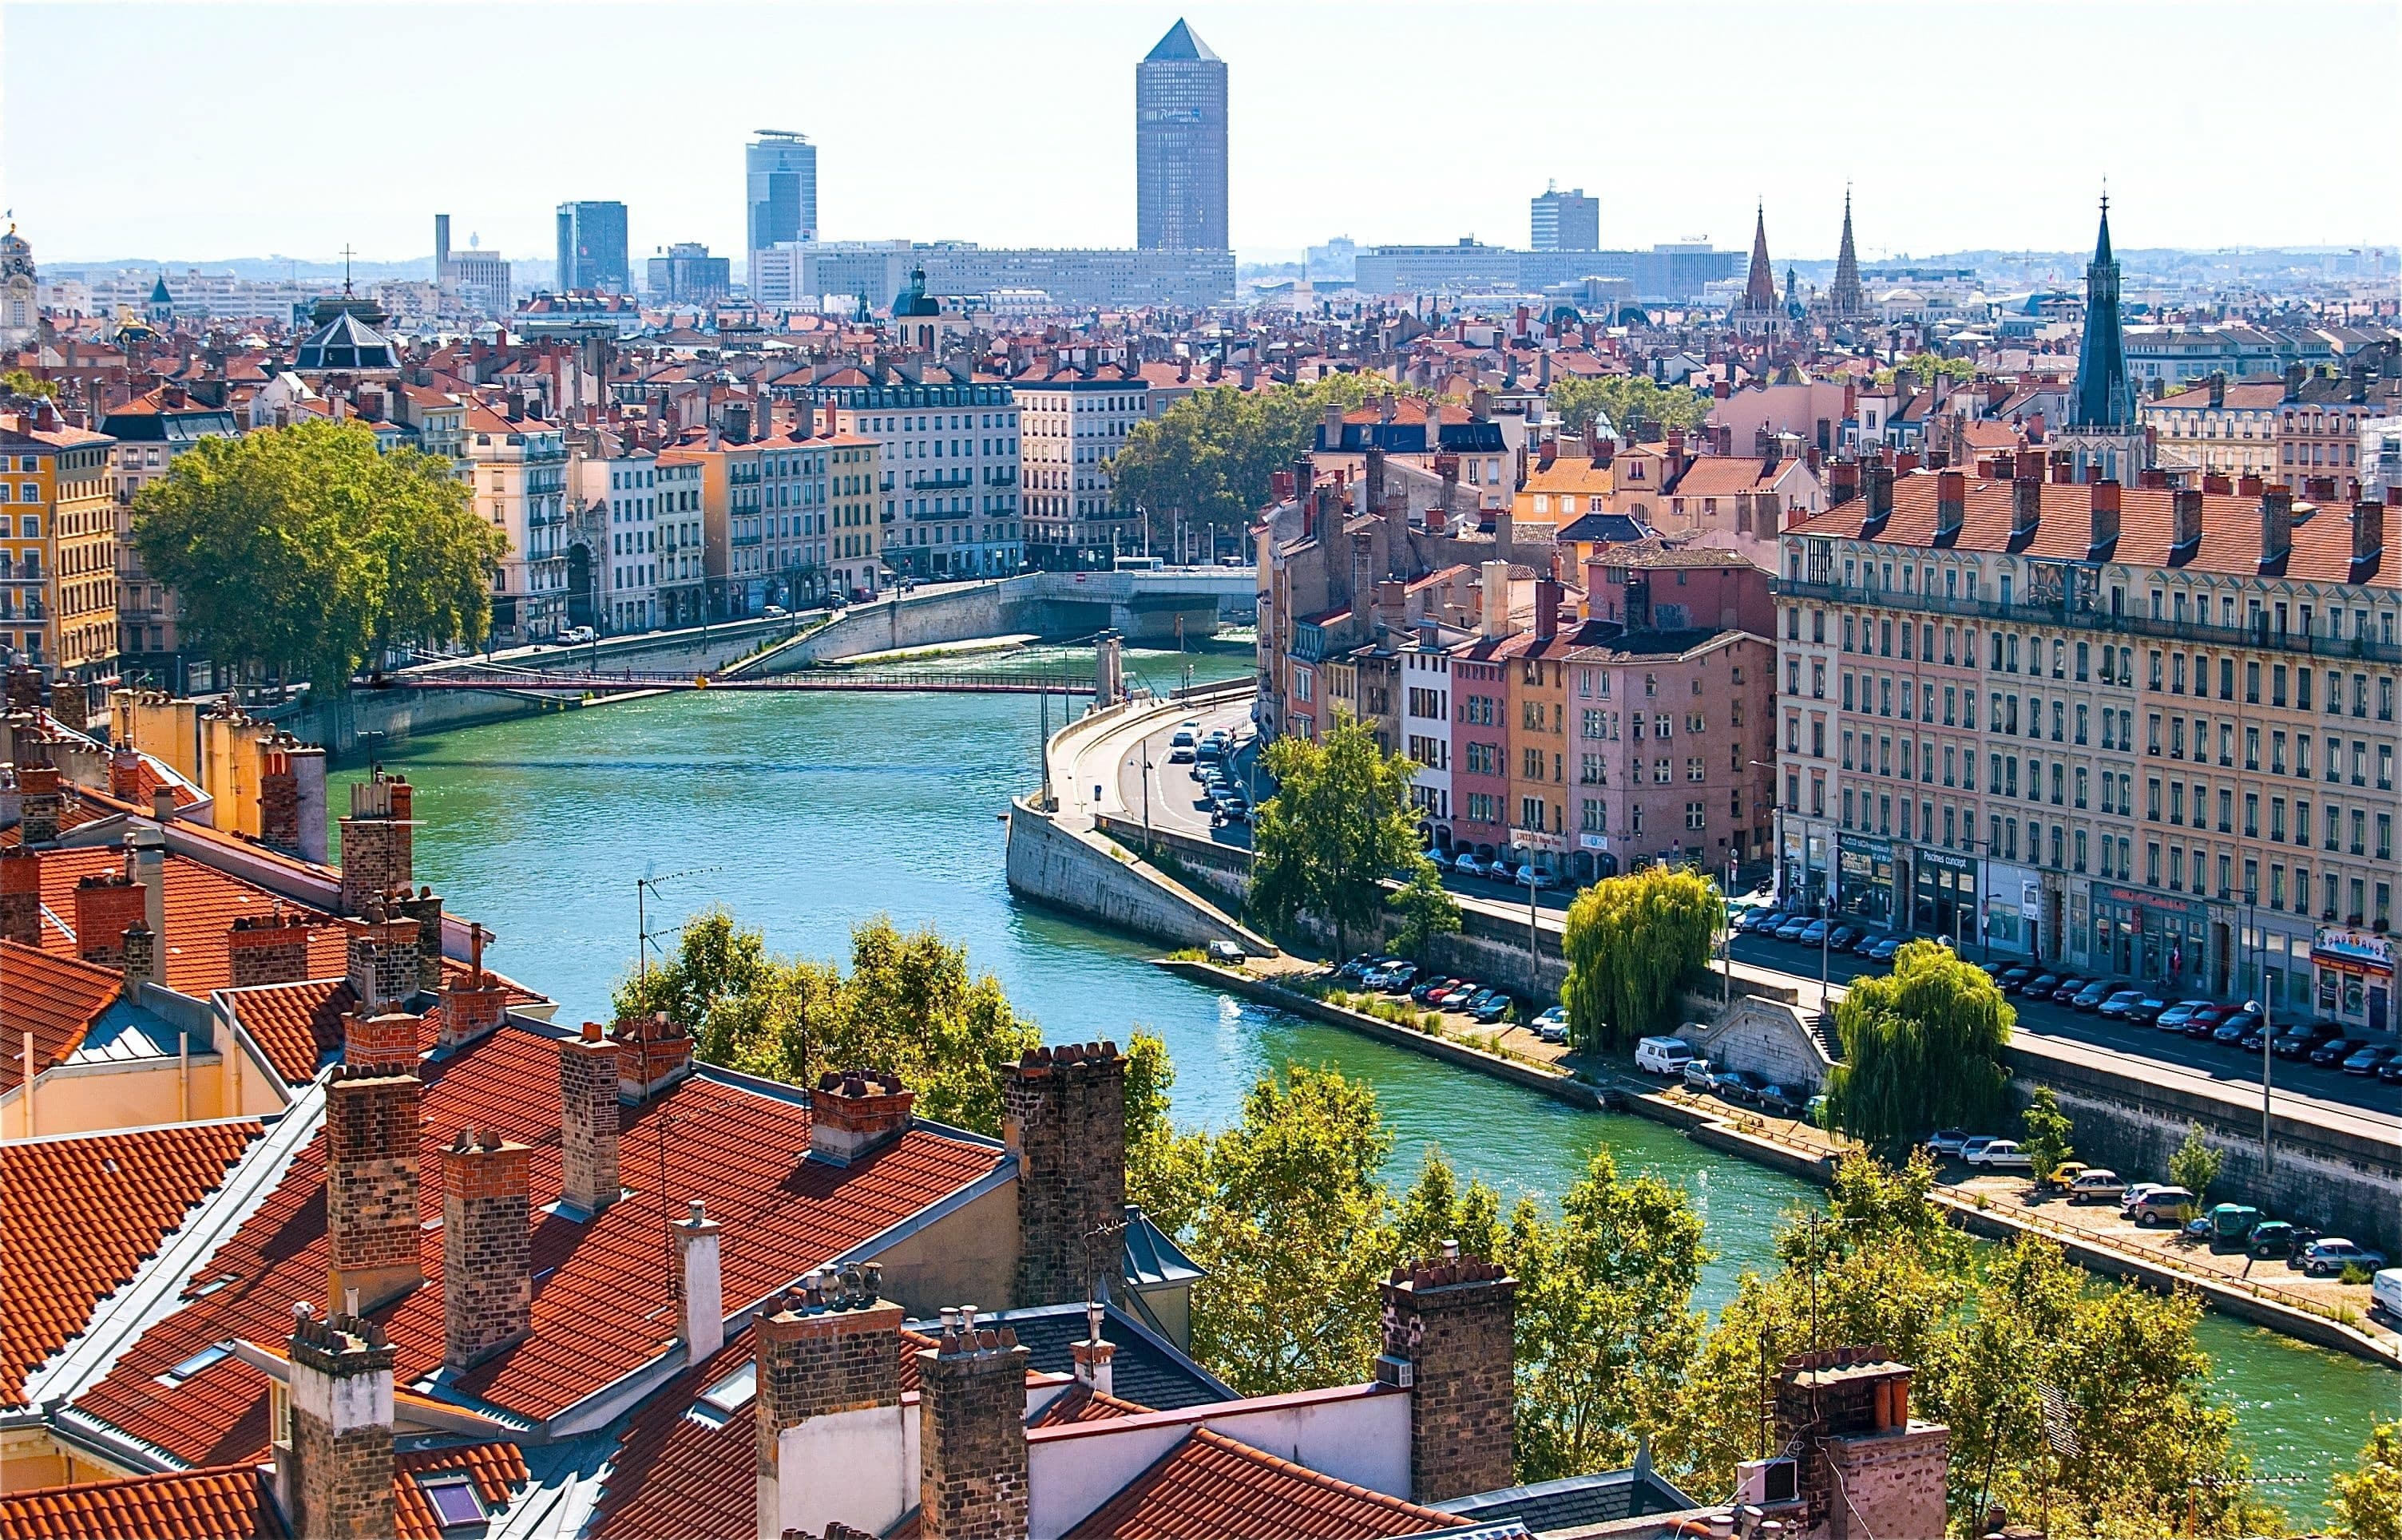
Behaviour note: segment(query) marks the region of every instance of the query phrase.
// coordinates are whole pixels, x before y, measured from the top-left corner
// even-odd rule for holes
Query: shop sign
[[[1608,850],[1608,838],[1606,834],[1591,833],[1581,833],[1579,837],[1580,847],[1590,850],[1604,851]]]
[[[2113,887],[2106,888],[2095,887],[2097,899],[2164,914],[2181,912],[2192,919],[2206,922],[2211,913],[2207,902],[2188,901],[2147,891]]]
[[[2039,882],[2030,880],[2022,883],[2021,904],[2021,915],[2029,918],[2039,918],[2041,914],[2041,893]]]
[[[2387,974],[2393,973],[2393,949],[2390,938],[2367,931],[2342,928],[2326,927],[2317,930],[2312,953],[2313,962],[2351,971]]]
[[[1965,875],[1973,875],[1976,864],[1972,859],[1938,848],[1922,846],[1918,848],[1916,855],[1917,863],[1922,870],[1931,868],[1944,870]]]
[[[1890,862],[1894,857],[1891,841],[1847,833],[1839,836],[1839,848],[1843,854],[1867,857],[1881,862]]]

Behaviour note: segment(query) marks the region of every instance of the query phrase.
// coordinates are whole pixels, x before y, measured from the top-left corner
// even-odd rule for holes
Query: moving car
[[[1195,763],[1195,752],[1194,748],[1188,745],[1171,747],[1167,760],[1170,764],[1189,764]]]
[[[1634,1057],[1637,1070],[1655,1075],[1679,1076],[1697,1056],[1694,1048],[1683,1039],[1674,1037],[1646,1037],[1639,1039]]]
[[[1968,1163],[1989,1169],[2032,1170],[2033,1160],[2014,1139],[1995,1139],[1983,1145],[1966,1157]]]
[[[2332,1237],[2312,1242],[2298,1252],[2300,1271],[2312,1277],[2337,1275],[2353,1267],[2372,1275],[2384,1268],[2387,1259],[2382,1253],[2362,1245],[2347,1238]]]
[[[1568,1036],[1568,1024],[1565,1007],[1553,1005],[1539,1014],[1531,1024],[1538,1038],[1545,1043],[1557,1044],[1566,1043]]]
[[[1180,748],[1190,749],[1196,746],[1196,738],[1194,733],[1188,727],[1180,727],[1172,736],[1170,741],[1171,748]]]
[[[2154,1228],[2177,1222],[2178,1214],[2196,1203],[2196,1196],[2188,1189],[2174,1185],[2155,1186],[2124,1208],[2139,1228]]]

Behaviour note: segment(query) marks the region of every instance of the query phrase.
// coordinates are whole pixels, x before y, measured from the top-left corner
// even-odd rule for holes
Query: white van
[[[2402,1268],[2388,1268],[2377,1272],[2372,1277],[2371,1312],[2381,1312],[2389,1322],[2402,1327]]]
[[[1647,1037],[1639,1039],[1635,1056],[1636,1067],[1647,1073],[1667,1076],[1681,1076],[1686,1066],[1697,1056],[1695,1049],[1682,1038],[1672,1037]]]

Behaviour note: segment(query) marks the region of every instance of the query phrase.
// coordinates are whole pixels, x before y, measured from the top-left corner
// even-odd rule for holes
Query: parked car
[[[2251,1205],[2229,1203],[2214,1205],[2207,1214],[2209,1241],[2214,1248],[2240,1245],[2247,1239],[2251,1231],[2264,1217],[2260,1210]]]
[[[1531,1025],[1539,1038],[1545,1043],[1558,1044],[1567,1042],[1568,1035],[1567,1014],[1564,1006],[1555,1005],[1548,1008],[1537,1016]]]
[[[2122,1216],[2130,1215],[2133,1207],[2144,1196],[2167,1185],[2157,1182],[2140,1182],[2128,1185],[2120,1196],[2119,1204]]]
[[[2145,993],[2139,989],[2129,988],[2116,991],[2095,1008],[2098,1013],[2105,1019],[2130,1019],[2133,1011],[2145,998]]]
[[[1403,994],[1418,973],[1417,965],[1404,961],[1387,967],[1383,972],[1383,982],[1375,985],[1382,993]]]
[[[1484,866],[1472,852],[1463,851],[1455,856],[1452,868],[1456,874],[1465,877],[1482,877],[1484,873]]]
[[[1813,922],[1807,915],[1794,915],[1780,924],[1774,933],[1776,940],[1789,942],[1797,942]]]
[[[1995,983],[2005,996],[2019,994],[2023,987],[2035,975],[2035,969],[2025,965],[2013,965],[2003,968],[1995,977]]]
[[[2168,1002],[2160,997],[2145,993],[2124,1014],[2128,1021],[2140,1024],[2148,1024],[2154,1023],[2161,1012],[2168,1009]]]
[[[1463,1010],[1484,991],[1484,987],[1471,981],[1460,981],[1437,1001],[1438,1009],[1456,1011]]]
[[[1947,1128],[1934,1132],[1926,1141],[1926,1147],[1931,1154],[1940,1157],[1957,1156],[1969,1137],[1965,1131],[1955,1128]]]
[[[2309,1051],[2307,1057],[2311,1064],[2326,1066],[2339,1066],[2354,1052],[2368,1045],[2363,1040],[2341,1036],[2326,1039]]]
[[[1989,1169],[2032,1170],[2033,1158],[2023,1150],[2017,1141],[2009,1139],[1995,1139],[1982,1146],[1967,1158],[1969,1163]]]
[[[1958,1152],[1962,1161],[1973,1163],[1975,1156],[1987,1146],[2000,1139],[2003,1135],[1986,1134],[1972,1136],[1964,1140]]]
[[[1715,1087],[1716,1071],[1710,1061],[1706,1058],[1697,1057],[1688,1062],[1681,1076],[1686,1089],[1707,1093]]]
[[[2076,1203],[2115,1201],[2126,1190],[2126,1183],[2113,1171],[2102,1168],[2091,1168],[2079,1173],[2063,1185],[2070,1203]]]
[[[2212,1039],[2225,1045],[2239,1045],[2261,1027],[2265,1018],[2259,1010],[2247,1006],[2239,1009],[2220,1022],[2212,1033]]]
[[[2271,1052],[2276,1057],[2291,1059],[2305,1059],[2317,1045],[2338,1036],[2337,1029],[2328,1024],[2313,1021],[2297,1023],[2281,1032],[2271,1044]]]
[[[2072,1006],[2077,997],[2087,986],[2088,981],[2074,976],[2064,978],[2052,991],[2050,997],[2053,1003]]]
[[[2087,983],[2079,990],[2071,1002],[2074,1008],[2080,1012],[2092,1013],[2100,1011],[2107,1000],[2123,992],[2115,981],[2094,981]]]
[[[2386,1258],[2382,1253],[2341,1237],[2331,1237],[2311,1243],[2299,1251],[2300,1270],[2310,1277],[2336,1275],[2354,1267],[2372,1275],[2385,1267]]]
[[[1803,928],[1797,940],[1802,944],[1807,946],[1818,946],[1829,943],[1833,927],[1829,920],[1821,918],[1813,920]]]
[[[1887,934],[1879,940],[1868,954],[1871,960],[1878,962],[1890,962],[1905,943],[1904,938],[1892,934]]]
[[[1489,880],[1506,884],[1515,881],[1515,867],[1507,858],[1497,855],[1485,863],[1484,874]]]
[[[1537,889],[1549,889],[1558,886],[1558,880],[1553,873],[1531,862],[1521,869],[1518,880],[1520,884]]]
[[[2238,1040],[2238,1048],[2247,1053],[2260,1052],[2268,1046],[2269,1029],[2266,1023],[2262,1022],[2248,1027]]]
[[[1792,1094],[1777,1083],[1770,1082],[1758,1089],[1753,1097],[1753,1105],[1771,1117],[1792,1119],[1800,1117],[1801,1107]]]
[[[2288,1259],[2298,1247],[2299,1231],[2289,1222],[2278,1220],[2263,1220],[2253,1228],[2246,1244],[2246,1251],[2256,1259]]]
[[[1804,1106],[1803,1118],[1813,1127],[1823,1129],[1829,1127],[1829,1098],[1822,1093],[1812,1096]]]
[[[1412,987],[1409,997],[1421,1003],[1429,1003],[1456,985],[1459,981],[1449,976],[1432,975]]]
[[[2213,1002],[2197,999],[2188,999],[2176,1002],[2159,1013],[2150,1024],[2157,1029],[2163,1031],[2181,1031],[2188,1020],[2197,1012],[2208,1007]]]
[[[2040,972],[2027,980],[2021,987],[2020,992],[2024,998],[2036,1001],[2050,1001],[2063,981],[2061,975],[2053,972]]]
[[[1887,939],[1887,933],[1878,930],[1869,929],[1862,932],[1849,949],[1857,956],[1869,956],[1880,942]]]
[[[2391,1050],[2376,1046],[2365,1046],[2342,1060],[2340,1066],[2344,1073],[2351,1075],[2373,1076],[2393,1055]]]
[[[1512,998],[1504,992],[1495,991],[1470,1011],[1477,1022],[1489,1024],[1502,1020],[1510,1014],[1515,1006]]]
[[[1769,1083],[1764,1077],[1754,1071],[1745,1070],[1730,1070],[1718,1075],[1714,1090],[1723,1100],[1746,1105],[1753,1103]]]
[[[2184,1188],[2173,1185],[2154,1186],[2131,1204],[2124,1206],[2138,1228],[2153,1228],[2178,1222],[2178,1216],[2197,1202],[2195,1194]]]
[[[1857,942],[1862,933],[1858,928],[1849,925],[1838,925],[1831,929],[1827,938],[1826,944],[1830,950],[1838,952],[1848,952]]]
[[[1639,1039],[1635,1054],[1636,1066],[1640,1071],[1655,1075],[1680,1076],[1687,1066],[1698,1056],[1692,1046],[1678,1037],[1646,1037]]]
[[[1765,906],[1758,906],[1738,911],[1730,922],[1732,929],[1737,934],[1749,934],[1766,926],[1780,923],[1783,916],[1780,911]]]
[[[1207,948],[1207,956],[1211,963],[1225,967],[1238,967],[1247,960],[1247,955],[1241,947],[1230,942],[1217,940],[1209,942]]]
[[[2377,1079],[2382,1083],[2402,1083],[2402,1053],[2397,1053],[2377,1069]]]

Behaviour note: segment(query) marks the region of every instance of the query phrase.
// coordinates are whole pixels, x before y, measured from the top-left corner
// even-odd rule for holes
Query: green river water
[[[1392,1176],[1405,1181],[1428,1141],[1505,1192],[1557,1193],[1606,1143],[1625,1170],[1650,1168],[1691,1190],[1717,1258],[1704,1275],[1701,1304],[1720,1303],[1744,1268],[1770,1263],[1772,1231],[1782,1212],[1816,1200],[1806,1185],[1706,1149],[1641,1118],[1585,1112],[1426,1058],[1232,998],[1149,966],[1156,947],[1014,901],[1003,884],[1001,808],[1036,782],[1042,705],[1025,694],[684,694],[518,720],[412,742],[387,759],[417,786],[417,876],[496,932],[492,965],[559,999],[562,1022],[605,1017],[610,986],[635,953],[637,878],[701,870],[665,884],[654,929],[715,902],[764,929],[775,950],[843,958],[850,925],[881,910],[905,928],[928,923],[959,943],[1054,1039],[1118,1038],[1143,1025],[1164,1038],[1178,1070],[1174,1112],[1180,1121],[1216,1127],[1234,1120],[1251,1079],[1290,1061],[1332,1065],[1373,1082],[1399,1140]],[[2329,1468],[2357,1452],[2372,1421],[2402,1408],[2402,1376],[2220,1317],[2205,1317],[2202,1337],[2257,1466],[2297,1515],[2314,1511]],[[1128,667],[1169,686],[1188,662],[1201,680],[1241,676],[1247,656],[1132,654]],[[1015,667],[1058,664],[1026,653]]]

